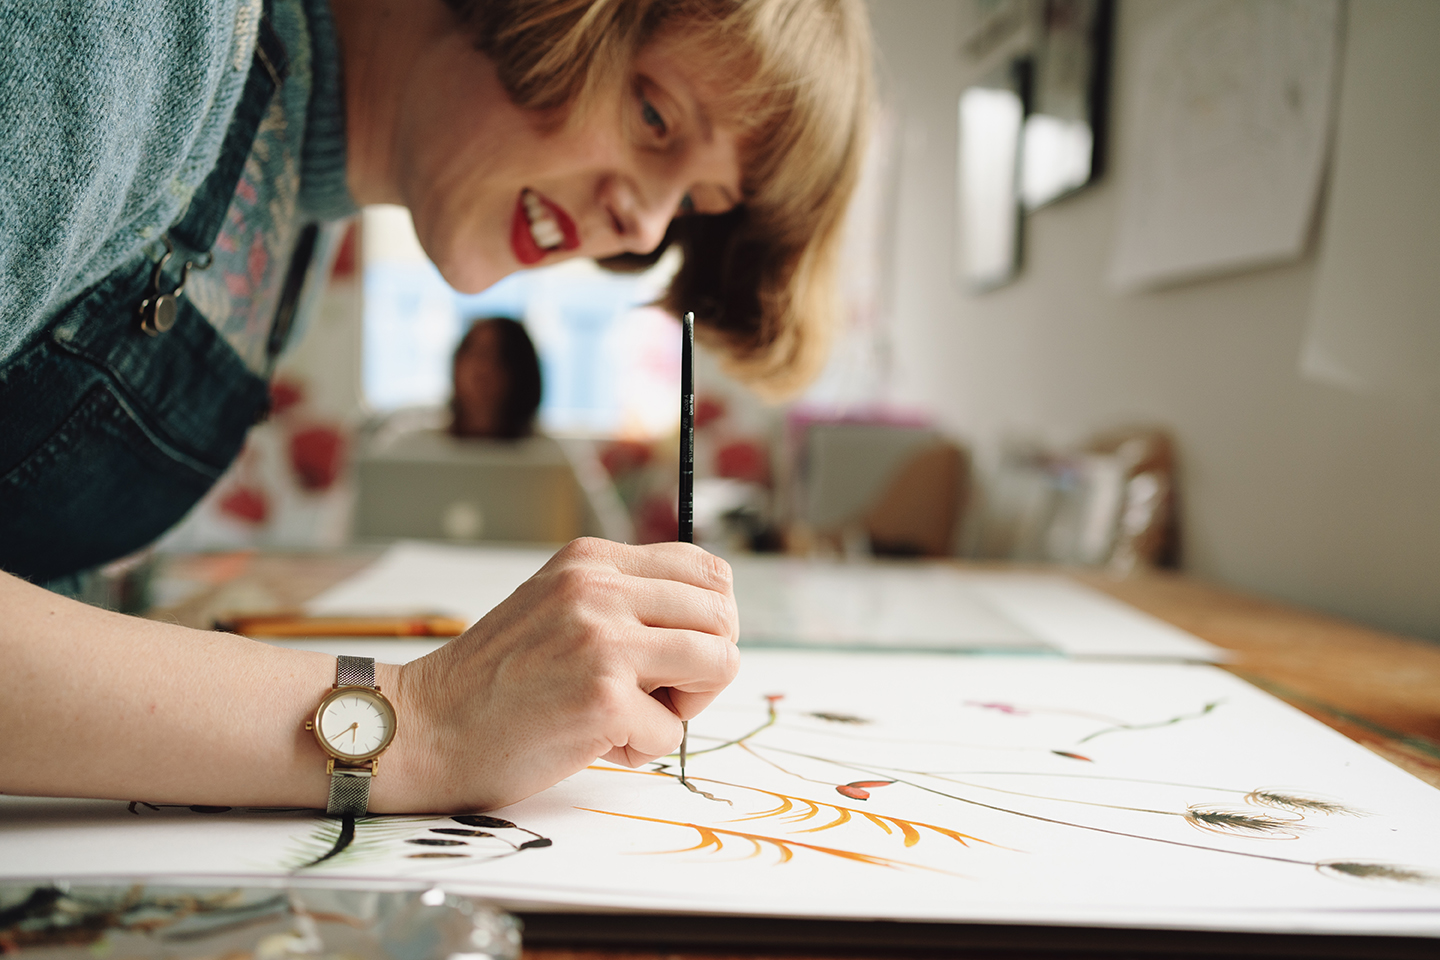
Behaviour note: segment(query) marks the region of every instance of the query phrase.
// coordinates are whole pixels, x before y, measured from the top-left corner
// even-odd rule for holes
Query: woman
[[[325,256],[324,222],[367,202],[405,203],[426,251],[457,290],[478,291],[516,269],[582,255],[633,268],[678,242],[686,257],[666,302],[694,311],[733,369],[773,394],[804,381],[821,356],[838,227],[854,180],[867,101],[868,38],[857,0],[453,0],[242,0],[229,4],[156,0],[122,4],[0,8],[11,42],[1,56],[0,305],[0,569],[45,581],[137,548],[180,516],[225,466],[264,407],[265,381]],[[362,664],[108,614],[0,574],[0,665],[15,692],[0,702],[0,792],[204,803],[326,806],[336,813],[461,810],[505,805],[546,787],[600,756],[633,766],[675,750],[681,726],[734,677],[737,618],[727,565],[694,547],[576,541],[462,638],[405,667]],[[305,732],[323,696],[338,683],[375,715]],[[370,757],[340,749],[373,720],[387,740],[384,777]]]
[[[449,432],[456,437],[512,440],[530,436],[542,396],[542,379],[538,356],[523,325],[507,316],[475,318],[457,346],[452,357],[452,390]]]

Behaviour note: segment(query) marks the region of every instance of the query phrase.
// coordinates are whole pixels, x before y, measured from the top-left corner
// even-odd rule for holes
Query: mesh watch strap
[[[333,766],[327,808],[327,814],[345,816],[364,816],[367,812],[371,775],[369,770],[343,770]],[[336,686],[375,686],[374,658],[355,657],[342,655],[337,657]]]
[[[342,655],[337,657],[336,686],[360,686],[375,687],[374,662],[373,658],[355,657]]]
[[[371,777],[368,772],[354,772],[335,769],[332,774],[326,814],[358,817],[366,814],[368,809],[368,797]]]

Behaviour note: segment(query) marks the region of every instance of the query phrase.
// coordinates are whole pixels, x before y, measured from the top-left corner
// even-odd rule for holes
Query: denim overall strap
[[[216,481],[239,452],[249,428],[268,411],[268,383],[251,372],[209,322],[182,296],[173,328],[152,337],[141,329],[136,308],[147,295],[156,266],[143,253],[70,303],[32,345],[0,365],[0,569],[41,582],[68,575],[133,552],[152,541],[181,518]],[[285,75],[289,59],[270,22],[267,0],[250,71],[217,163],[170,234],[194,256],[207,252],[218,234],[264,115]]]
[[[283,43],[275,31],[270,17],[272,0],[265,0],[250,72],[215,166],[192,198],[185,215],[169,232],[170,237],[194,253],[203,254],[212,248],[220,230],[262,121],[273,97],[288,74],[289,58]]]

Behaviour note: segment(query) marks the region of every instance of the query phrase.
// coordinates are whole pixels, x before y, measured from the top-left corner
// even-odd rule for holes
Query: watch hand
[[[352,732],[352,744],[354,740],[354,733],[358,726],[358,721],[352,723],[349,727],[342,730],[333,737],[329,738],[333,741],[336,740],[346,732]]]

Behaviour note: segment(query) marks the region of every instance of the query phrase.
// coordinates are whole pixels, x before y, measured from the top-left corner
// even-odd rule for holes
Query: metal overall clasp
[[[188,260],[184,264],[179,282],[171,292],[161,294],[160,287],[164,267],[175,252],[172,242],[167,235],[162,237],[166,246],[166,251],[156,265],[151,281],[149,294],[138,307],[141,330],[153,337],[170,330],[175,324],[178,313],[178,300],[182,296],[191,269],[205,270],[213,263],[213,255],[206,252],[203,264]]]

